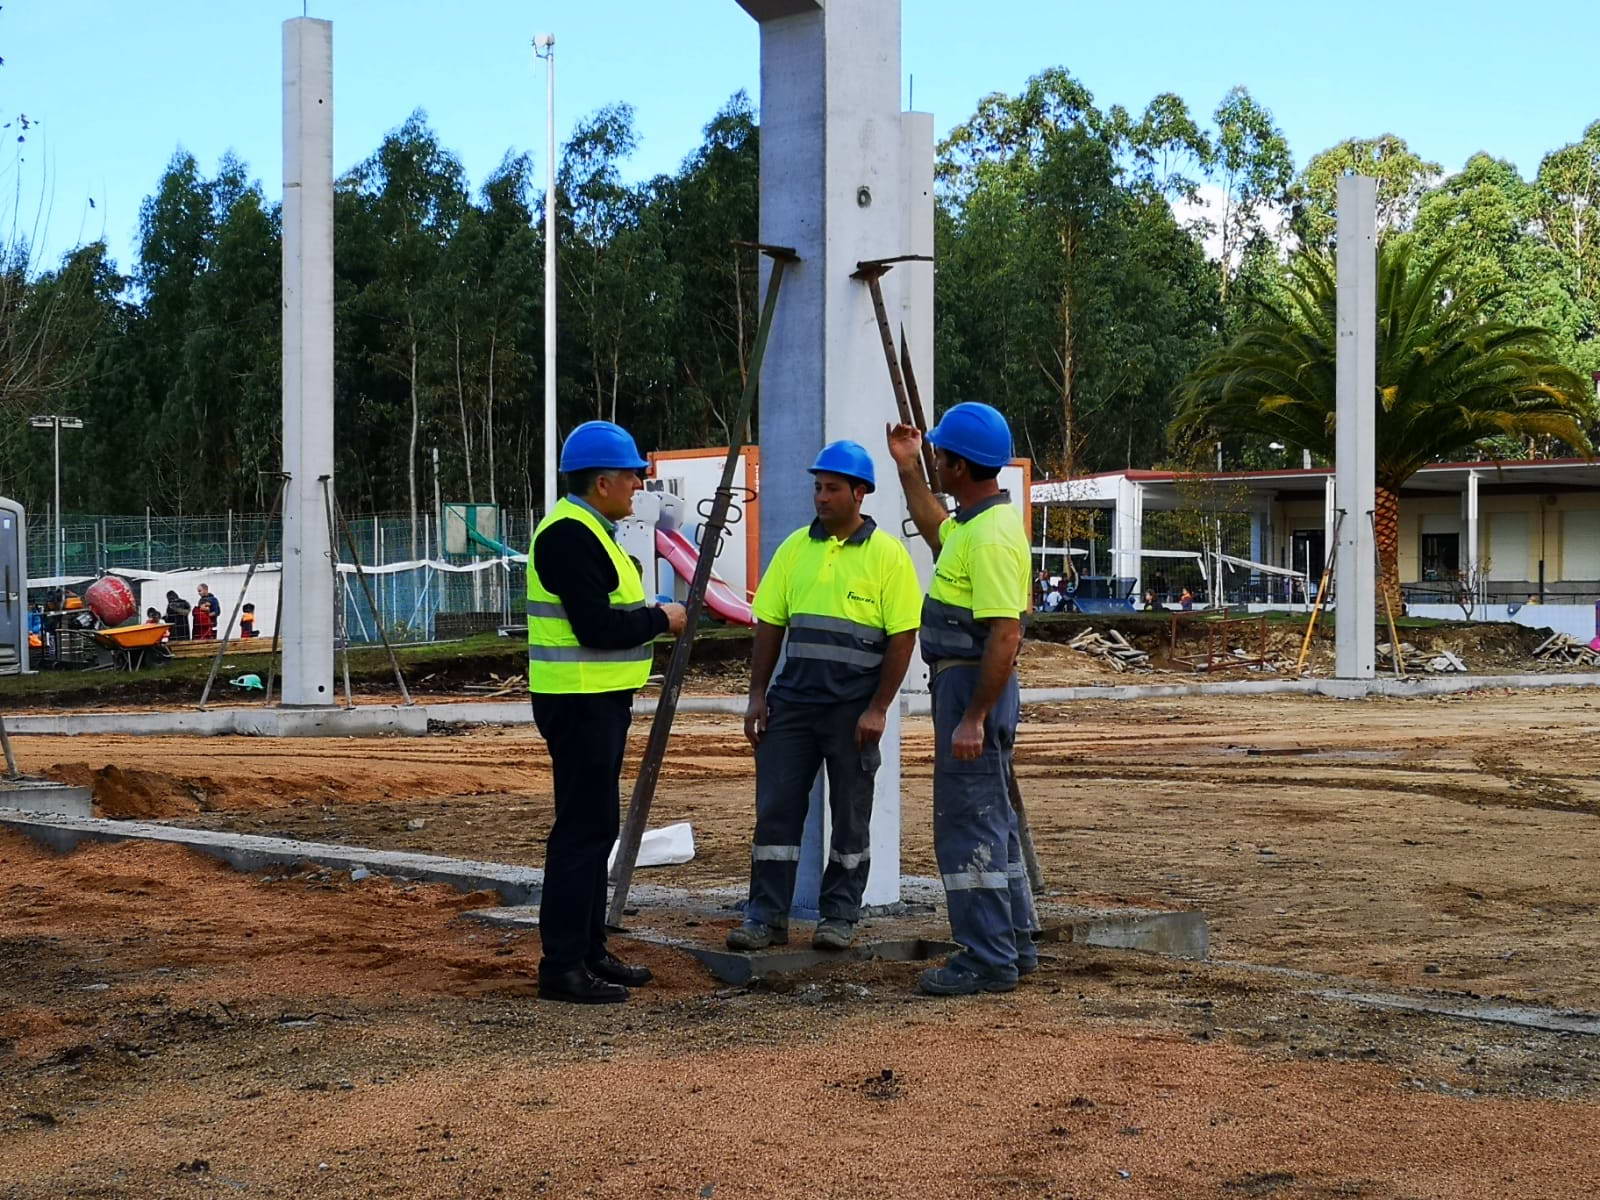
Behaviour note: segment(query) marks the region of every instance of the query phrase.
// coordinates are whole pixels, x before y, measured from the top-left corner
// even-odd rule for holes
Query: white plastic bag
[[[695,854],[691,823],[683,822],[655,829],[647,829],[642,838],[636,866],[641,868],[646,867],[683,864],[691,861]],[[614,869],[620,842],[613,846],[608,863],[608,869]]]

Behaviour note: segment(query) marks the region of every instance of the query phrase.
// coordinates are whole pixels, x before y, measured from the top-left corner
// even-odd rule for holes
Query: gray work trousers
[[[858,720],[871,698],[851,702],[811,704],[769,698],[768,725],[756,752],[756,818],[747,919],[782,928],[788,925],[811,791],[820,769],[826,765],[832,832],[828,861],[821,881],[818,908],[822,918],[857,922],[869,868],[869,839],[875,775],[881,760],[879,748],[857,749],[855,732]]]
[[[980,668],[977,664],[944,667],[933,674],[931,685],[935,741],[935,764],[933,784],[935,853],[945,890],[953,938],[963,948],[951,957],[952,964],[995,978],[1015,979],[1019,965],[1030,965],[1038,957],[1032,935],[1039,927],[1021,853],[1015,812],[1011,805],[1007,779],[1019,715],[1018,683],[1014,673],[985,720],[983,750],[978,759],[956,760],[950,754],[951,741],[977,685]]]

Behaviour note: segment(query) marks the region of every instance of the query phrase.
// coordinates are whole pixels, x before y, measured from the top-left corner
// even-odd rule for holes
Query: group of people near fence
[[[855,441],[828,444],[810,467],[816,519],[784,539],[764,574],[752,605],[757,623],[744,731],[754,750],[757,776],[749,890],[742,923],[727,935],[728,947],[748,953],[787,943],[808,807],[819,769],[827,771],[831,835],[819,889],[813,946],[837,952],[853,944],[871,864],[869,834],[880,743],[916,646],[929,669],[933,722],[933,834],[956,952],[919,976],[919,990],[937,996],[1009,991],[1037,967],[1037,923],[1008,786],[1019,705],[1016,661],[1030,596],[1030,550],[1020,516],[997,476],[1013,455],[1010,429],[997,409],[970,401],[954,406],[930,433],[937,479],[924,475],[923,433],[906,423],[887,429],[888,446],[912,520],[936,558],[933,579],[924,595],[906,546],[861,510],[877,485],[871,454]],[[615,540],[617,522],[629,516],[647,464],[629,432],[597,420],[576,428],[561,450],[566,493],[535,529],[527,565],[528,679],[536,725],[551,754],[556,813],[547,844],[540,918],[539,996],[576,1003],[618,1003],[652,980],[648,968],[619,962],[606,944],[608,858],[620,827],[619,783],[634,695],[649,679],[656,637],[683,634],[687,618],[682,604],[647,605],[642,575]],[[934,488],[957,504],[948,512]]]
[[[169,590],[166,594],[167,605],[164,614],[153,607],[146,609],[146,621],[150,623],[164,622],[170,626],[168,641],[202,641],[215,640],[218,636],[220,612],[220,603],[207,584],[201,582],[197,587],[197,599],[192,605],[175,590]],[[237,637],[250,638],[258,636],[254,603],[245,603],[240,612]]]

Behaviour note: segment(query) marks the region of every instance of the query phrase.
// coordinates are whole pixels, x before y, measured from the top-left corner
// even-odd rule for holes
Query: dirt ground
[[[938,1003],[911,997],[916,964],[846,964],[764,987],[724,988],[679,953],[620,938],[617,948],[657,970],[659,982],[616,1010],[576,1011],[531,1000],[538,935],[496,932],[460,916],[491,899],[314,869],[243,875],[169,847],[97,846],[58,858],[11,834],[0,845],[0,1196],[368,1195],[1282,1197],[1593,1197],[1600,1186],[1600,1038],[1374,1010],[1318,996],[1323,984],[1260,967],[1291,967],[1418,994],[1496,997],[1578,1011],[1600,1009],[1600,902],[1591,850],[1600,814],[1600,698],[1593,693],[1497,691],[1424,700],[1347,702],[1298,696],[1078,703],[1028,709],[1017,758],[1047,878],[1058,898],[1205,909],[1213,923],[1213,964],[1050,945],[1042,971],[1011,996]],[[25,767],[91,785],[105,814],[538,864],[549,815],[549,771],[531,728],[361,741],[102,737],[14,739]],[[692,864],[640,873],[652,883],[736,886],[747,868],[752,764],[734,718],[681,719],[652,823],[690,820],[699,850]],[[928,725],[913,719],[906,731],[904,870],[932,875]]]

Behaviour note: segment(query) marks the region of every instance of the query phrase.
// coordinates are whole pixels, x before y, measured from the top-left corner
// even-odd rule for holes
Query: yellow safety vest
[[[594,693],[641,689],[648,680],[653,656],[653,642],[622,650],[598,650],[582,646],[576,638],[560,599],[542,584],[536,568],[531,544],[527,564],[528,681],[530,692],[551,694]],[[619,582],[608,598],[612,609],[636,609],[644,606],[645,596],[642,579],[631,561],[591,511],[563,497],[536,528],[533,541],[554,521],[573,518],[589,528],[607,551]]]

